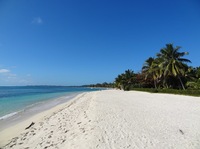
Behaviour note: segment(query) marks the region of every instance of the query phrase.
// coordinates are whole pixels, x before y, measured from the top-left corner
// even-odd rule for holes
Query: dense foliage
[[[111,83],[103,82],[105,83],[100,83],[87,85],[83,85],[83,87],[97,87],[108,88],[112,88],[115,86],[113,85],[115,84]]]
[[[127,70],[123,73],[117,76],[114,83],[117,88],[125,90],[128,90],[136,88],[155,88],[157,92],[158,90],[162,89],[163,91],[167,89],[179,89],[183,90],[188,89],[200,89],[200,67],[195,68],[191,66],[187,66],[191,61],[183,57],[189,53],[187,52],[180,52],[180,48],[179,46],[175,47],[171,44],[166,44],[166,47],[162,48],[159,53],[157,53],[155,58],[151,57],[148,58],[145,62],[140,73],[135,73],[131,70]]]

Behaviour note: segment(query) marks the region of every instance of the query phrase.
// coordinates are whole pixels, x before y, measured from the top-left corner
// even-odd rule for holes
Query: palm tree
[[[117,78],[115,78],[115,86],[120,89],[123,89],[123,80],[122,73],[120,76],[119,74]]]
[[[151,57],[149,57],[145,62],[142,68],[142,70],[146,75],[145,79],[147,79],[149,76],[153,78],[155,88],[157,88],[158,79],[159,79],[161,75],[160,73],[161,71],[159,67],[159,59],[155,59]]]
[[[182,80],[181,77],[184,76],[186,71],[187,67],[186,63],[188,62],[192,62],[190,60],[183,58],[181,58],[189,53],[187,52],[179,52],[180,47],[179,46],[175,47],[173,47],[173,44],[166,44],[166,47],[160,50],[160,53],[157,54],[158,58],[162,59],[162,61],[159,67],[163,69],[163,74],[165,78],[169,76],[173,76],[178,78],[183,89],[185,90],[185,88]]]
[[[134,74],[135,73],[131,70],[129,69],[125,71],[124,76],[127,83],[127,84],[131,84]]]
[[[200,67],[192,68],[194,67],[189,67],[186,73],[187,83],[187,87],[189,87],[195,89],[200,89]]]
[[[115,78],[115,83],[117,88],[124,89],[125,90],[129,90],[133,80],[134,74],[134,72],[133,71],[128,69],[129,70],[127,70],[123,73],[117,76],[119,77]]]

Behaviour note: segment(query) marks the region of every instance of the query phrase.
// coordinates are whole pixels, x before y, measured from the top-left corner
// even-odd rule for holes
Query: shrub
[[[162,89],[146,88],[132,88],[132,90],[139,91],[143,91],[153,93],[161,93],[176,94],[183,95],[196,96],[200,96],[200,90],[190,89],[185,90],[173,89]]]

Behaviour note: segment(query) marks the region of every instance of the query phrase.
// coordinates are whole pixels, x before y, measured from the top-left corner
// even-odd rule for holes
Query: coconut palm
[[[189,67],[186,73],[187,81],[186,86],[187,84],[187,87],[195,89],[200,89],[200,67],[192,68],[194,67]]]
[[[162,61],[160,65],[160,67],[163,71],[163,74],[165,78],[169,76],[173,76],[178,78],[183,89],[185,89],[183,82],[181,78],[183,75],[184,77],[187,67],[186,63],[188,62],[192,62],[190,60],[183,58],[181,58],[189,53],[185,52],[179,52],[180,47],[179,46],[175,47],[173,47],[173,44],[166,44],[166,47],[160,50],[160,53],[157,54],[158,58],[161,59],[162,59]]]
[[[115,86],[120,89],[123,89],[123,81],[124,83],[122,73],[120,76],[119,74],[117,78],[115,78]]]
[[[145,79],[149,78],[147,77],[152,77],[153,79],[155,88],[157,88],[158,79],[161,77],[161,69],[159,67],[160,61],[159,59],[155,59],[151,57],[149,57],[145,62],[142,68],[142,70],[146,75]]]
[[[123,73],[117,76],[119,77],[115,78],[115,83],[117,88],[124,89],[125,90],[129,90],[133,80],[134,74],[134,72],[133,71],[128,69],[129,70],[127,70]]]

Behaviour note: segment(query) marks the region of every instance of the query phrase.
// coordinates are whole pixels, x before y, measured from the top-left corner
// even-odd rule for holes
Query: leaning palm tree
[[[163,74],[165,78],[169,76],[173,76],[178,78],[183,89],[185,90],[185,88],[182,80],[181,77],[183,77],[185,74],[187,67],[186,63],[188,62],[192,62],[190,60],[183,58],[181,58],[189,53],[187,52],[179,52],[180,47],[178,45],[177,47],[173,47],[173,44],[166,44],[166,47],[160,50],[160,53],[157,54],[158,58],[162,59],[160,66],[163,70]]]

